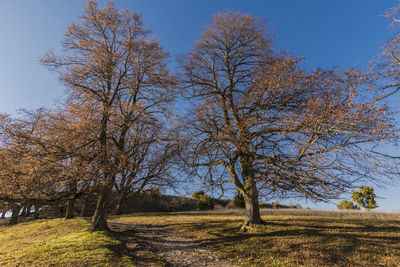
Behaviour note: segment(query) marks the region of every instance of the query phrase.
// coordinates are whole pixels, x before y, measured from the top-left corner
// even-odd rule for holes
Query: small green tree
[[[204,191],[203,190],[199,190],[197,191],[196,191],[192,194],[192,198],[199,199],[203,196],[206,195]]]
[[[197,206],[198,210],[209,210],[214,209],[214,203],[212,198],[211,197],[204,194],[205,195],[201,195],[198,201],[198,202]]]
[[[360,208],[359,206],[355,205],[352,201],[342,200],[337,206],[339,210],[352,210],[356,209],[359,210]]]
[[[354,201],[366,210],[375,209],[377,206],[375,199],[376,196],[375,196],[373,187],[370,187],[360,186],[359,191],[353,191],[352,189],[352,200]]]

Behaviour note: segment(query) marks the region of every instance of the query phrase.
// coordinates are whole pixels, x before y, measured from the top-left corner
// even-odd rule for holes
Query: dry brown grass
[[[162,225],[168,228],[199,241],[206,247],[216,252],[219,256],[230,260],[235,264],[242,266],[384,266],[398,266],[400,262],[400,213],[318,211],[308,210],[263,210],[262,215],[268,225],[256,227],[252,233],[240,233],[239,231],[243,218],[242,211],[195,212],[138,214],[116,218],[112,220],[126,223]]]

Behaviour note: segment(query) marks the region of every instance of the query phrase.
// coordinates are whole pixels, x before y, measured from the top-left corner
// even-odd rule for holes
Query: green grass
[[[60,219],[40,220],[18,224],[14,226],[0,226],[0,266],[72,266],[133,266],[130,257],[121,242],[104,232],[98,232],[90,233],[88,229],[91,223],[81,218],[68,220]]]
[[[239,229],[244,217],[239,211],[166,213],[138,214],[116,218],[112,220],[128,223],[162,225],[165,227],[197,240],[209,249],[215,251],[218,256],[228,259],[236,265],[245,266],[398,266],[400,259],[400,213],[354,212],[339,212],[300,210],[264,210],[262,213],[267,225],[257,227],[250,233],[240,233]]]
[[[243,211],[182,212],[166,213],[142,213],[110,218],[114,221],[126,223],[159,225],[196,240],[222,258],[230,260],[234,265],[245,266],[398,266],[400,259],[400,213],[359,212],[336,212],[305,210],[285,210],[263,210],[262,215],[268,225],[258,226],[251,232],[243,233],[239,231],[243,218]],[[50,219],[23,223],[13,226],[0,226],[0,266],[133,266],[132,261],[122,243],[112,236],[104,232],[89,233],[88,229],[91,223],[83,219]]]

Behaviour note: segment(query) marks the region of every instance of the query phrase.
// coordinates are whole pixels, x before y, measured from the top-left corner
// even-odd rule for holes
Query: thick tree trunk
[[[108,230],[107,223],[107,214],[111,201],[112,189],[114,182],[115,178],[110,171],[110,164],[108,155],[107,150],[107,128],[109,116],[109,103],[103,102],[103,113],[101,123],[101,131],[99,140],[101,145],[101,164],[102,170],[104,174],[104,180],[101,187],[96,207],[92,220],[92,226],[91,231],[97,231]],[[117,166],[118,164],[114,165]]]
[[[77,192],[77,183],[74,179],[70,181],[68,185],[68,188],[71,194],[69,199],[67,201],[66,206],[64,219],[70,219],[74,218],[74,209],[76,200],[75,195]]]
[[[105,183],[104,183],[100,191],[95,212],[92,219],[93,224],[92,225],[91,231],[97,231],[108,230],[107,223],[107,213],[111,200],[112,186],[113,182],[109,181]]]
[[[239,157],[242,170],[242,175],[244,182],[242,196],[243,194],[245,205],[245,214],[246,218],[241,230],[242,231],[246,231],[254,225],[264,224],[263,220],[261,219],[258,198],[258,191],[256,182],[254,177],[254,170],[252,166],[253,160],[249,153],[245,153]]]
[[[64,218],[66,219],[70,219],[74,218],[73,209],[74,211],[75,198],[71,198],[67,200],[65,216]]]
[[[10,220],[8,224],[10,225],[14,225],[17,224],[19,214],[21,207],[18,205],[12,205],[11,209],[12,213]]]
[[[264,222],[261,218],[260,213],[258,198],[258,191],[255,183],[253,183],[244,196],[245,206],[245,214],[246,218],[241,230],[242,231],[247,231],[250,226],[250,229],[253,225],[257,225],[264,224]]]

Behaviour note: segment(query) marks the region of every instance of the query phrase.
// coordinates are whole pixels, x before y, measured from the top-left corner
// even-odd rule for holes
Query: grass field
[[[198,241],[207,248],[213,251],[220,257],[226,259],[239,266],[400,266],[400,213],[359,212],[337,212],[305,210],[262,210],[263,218],[268,224],[254,228],[253,232],[241,233],[239,230],[244,217],[241,211],[184,212],[170,213],[141,213],[109,218],[110,221],[133,224],[150,225],[158,225]],[[91,223],[84,219],[51,219],[23,223],[13,226],[0,226],[0,266],[133,266],[132,261],[122,243],[113,236],[104,232],[91,233],[87,230]],[[153,261],[157,262],[156,254]]]
[[[133,266],[130,258],[121,242],[103,232],[90,233],[88,229],[91,223],[83,219],[73,219],[69,220],[59,219],[51,219],[23,223],[13,226],[0,226],[0,266],[104,266]]]
[[[267,225],[258,227],[251,233],[240,233],[239,229],[244,217],[239,211],[205,212],[167,213],[138,214],[111,219],[118,222],[138,224],[154,224],[163,226],[197,240],[221,257],[230,260],[233,264],[243,266],[385,266],[398,266],[400,262],[400,214],[394,213],[317,211],[307,210],[263,210],[262,213]]]

